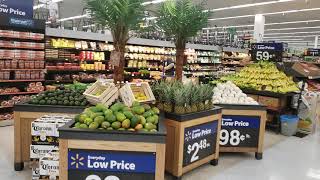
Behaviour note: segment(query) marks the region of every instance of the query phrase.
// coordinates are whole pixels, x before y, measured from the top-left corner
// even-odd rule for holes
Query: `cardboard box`
[[[45,155],[50,152],[54,150],[58,150],[60,149],[56,146],[42,145],[30,145],[30,159],[33,160],[38,160]]]
[[[59,175],[59,152],[57,151],[52,151],[48,153],[40,159],[39,167],[40,171],[40,179],[58,179]]]
[[[293,65],[292,69],[306,77],[311,77],[320,76],[320,69],[317,65],[310,63],[300,63],[298,62]]]
[[[38,168],[32,168],[32,180],[39,180],[40,178],[40,169]]]

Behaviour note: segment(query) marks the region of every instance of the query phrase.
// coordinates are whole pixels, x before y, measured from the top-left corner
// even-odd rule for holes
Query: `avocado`
[[[150,111],[145,112],[143,115],[145,118],[151,117],[149,116],[152,116],[152,112]]]
[[[104,112],[104,116],[107,117],[113,114],[113,111],[109,109],[106,109]]]
[[[153,116],[151,116],[146,119],[147,123],[155,123],[155,118],[154,120]]]
[[[153,115],[152,117],[154,120],[154,124],[158,124],[159,120],[159,116],[157,115]]]
[[[70,101],[69,104],[70,106],[74,106],[74,101]]]

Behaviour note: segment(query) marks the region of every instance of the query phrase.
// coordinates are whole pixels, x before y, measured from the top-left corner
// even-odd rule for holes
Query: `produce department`
[[[194,0],[86,0],[78,4],[73,0],[16,0],[0,1],[0,138],[0,151],[4,156],[0,161],[0,179],[65,180],[113,180],[228,179],[317,179],[320,170],[315,164],[320,158],[316,153],[319,148],[318,125],[320,121],[320,67],[318,43],[318,31],[309,30],[319,28],[316,13],[320,7],[320,3],[315,0],[302,0],[239,2],[218,1],[202,3]],[[247,173],[248,166],[255,171],[254,175]],[[290,167],[290,172],[282,167]],[[297,161],[304,162],[302,167]]]

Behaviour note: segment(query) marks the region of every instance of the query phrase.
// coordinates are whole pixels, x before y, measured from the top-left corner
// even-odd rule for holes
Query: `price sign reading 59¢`
[[[210,122],[191,127],[186,128],[184,134],[184,148],[183,163],[183,167],[184,167],[202,159],[203,159],[215,153],[217,136],[218,121],[212,121],[214,122]]]
[[[252,53],[252,59],[258,61],[267,61],[278,62],[282,61],[283,45],[282,43],[254,43],[256,44],[252,44],[251,48],[252,50],[251,55]]]
[[[250,116],[245,116],[227,115],[223,115],[222,120],[222,128],[220,134],[220,145],[223,147],[258,147],[259,138],[260,122],[260,117]]]

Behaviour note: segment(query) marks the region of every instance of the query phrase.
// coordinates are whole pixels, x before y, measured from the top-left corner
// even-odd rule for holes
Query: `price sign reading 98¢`
[[[225,115],[224,115],[222,118],[222,128],[220,134],[220,146],[225,147],[258,147],[259,138],[260,124],[260,117],[248,116]]]
[[[184,167],[202,159],[203,159],[215,153],[216,147],[217,135],[218,121],[212,121],[214,122],[210,122],[186,128],[184,134],[184,146],[183,163],[183,167]]]
[[[283,45],[282,43],[256,43],[251,45],[251,51],[252,59],[258,61],[267,61],[278,62],[282,61]]]

